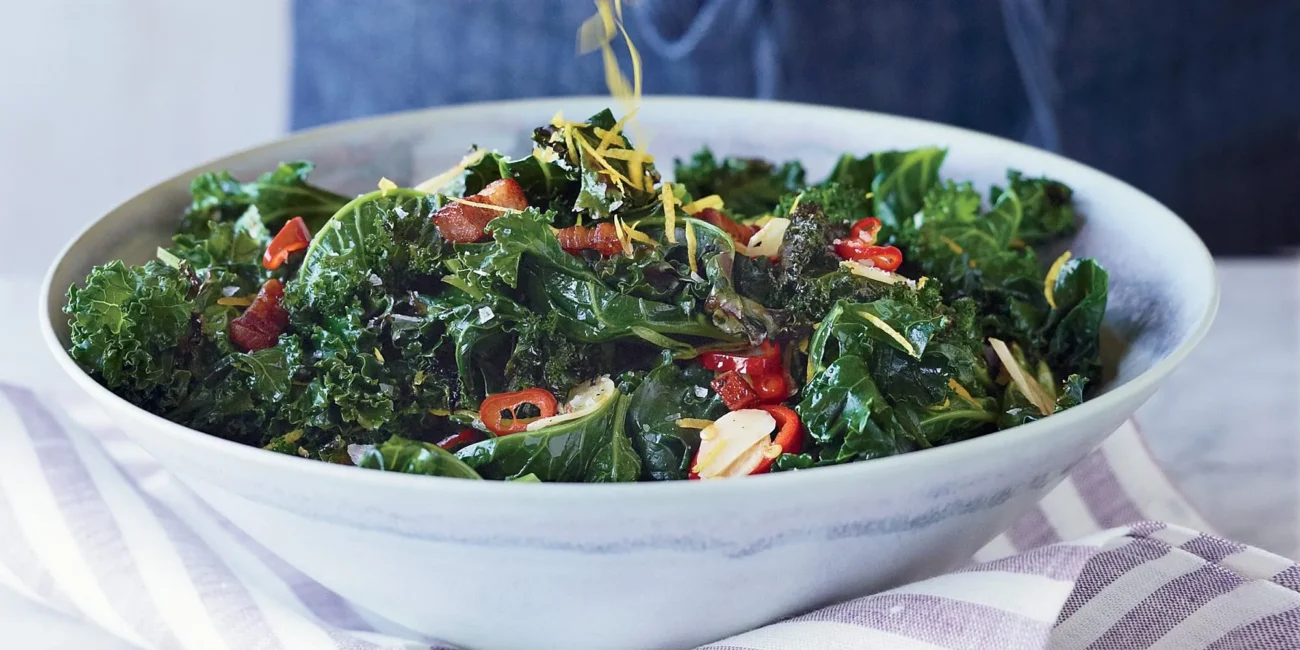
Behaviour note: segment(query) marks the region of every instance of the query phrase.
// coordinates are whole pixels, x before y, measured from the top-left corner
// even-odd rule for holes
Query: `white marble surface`
[[[1300,264],[1293,260],[1222,260],[1219,264],[1223,292],[1217,320],[1203,343],[1137,416],[1154,454],[1186,496],[1224,536],[1292,557],[1300,557],[1300,430]]]

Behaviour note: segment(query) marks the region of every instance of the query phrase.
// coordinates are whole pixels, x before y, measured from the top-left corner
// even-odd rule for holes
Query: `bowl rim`
[[[707,496],[742,493],[754,495],[787,490],[800,483],[810,487],[862,481],[870,476],[884,478],[937,469],[963,456],[991,454],[1019,446],[1093,417],[1142,392],[1152,389],[1190,354],[1209,331],[1220,301],[1220,286],[1212,257],[1202,240],[1182,219],[1158,201],[1124,181],[1076,160],[1002,137],[942,123],[872,111],[796,102],[666,95],[645,96],[642,103],[721,112],[742,107],[820,113],[931,129],[937,138],[947,134],[983,139],[999,147],[1028,152],[1089,171],[1164,208],[1153,216],[1191,236],[1187,262],[1195,265],[1210,289],[1209,300],[1189,332],[1175,348],[1142,373],[1112,389],[1060,414],[975,438],[898,455],[795,472],[781,472],[735,481],[660,481],[592,484],[582,483],[549,483],[514,485],[509,481],[469,480],[369,470],[278,453],[234,442],[175,423],[130,403],[94,380],[75,363],[60,342],[50,318],[53,301],[61,310],[66,288],[52,294],[53,283],[68,254],[104,219],[144,195],[212,168],[222,161],[276,147],[290,140],[305,141],[349,130],[416,119],[427,120],[486,110],[548,112],[563,103],[608,103],[614,100],[601,96],[563,96],[469,103],[413,110],[352,119],[307,129],[206,161],[136,193],[87,224],[62,247],[44,274],[38,299],[41,335],[60,368],[104,407],[106,400],[116,400],[171,436],[187,438],[186,443],[198,449],[272,471],[310,474],[317,478],[399,489],[421,489],[470,498],[503,497],[543,501],[563,497],[593,500],[669,497],[677,493]]]

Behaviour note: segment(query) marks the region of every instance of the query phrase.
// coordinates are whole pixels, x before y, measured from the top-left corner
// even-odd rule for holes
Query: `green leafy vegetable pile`
[[[784,404],[802,423],[802,444],[772,450],[761,471],[788,471],[882,457],[959,441],[1029,422],[1078,404],[1100,380],[1098,339],[1107,301],[1107,273],[1091,259],[1039,260],[1032,247],[1071,235],[1079,224],[1070,187],[1014,171],[987,196],[938,174],[947,151],[931,148],[842,157],[826,180],[810,184],[800,163],[716,157],[707,149],[675,166],[675,184],[662,181],[650,156],[632,146],[608,110],[582,123],[557,121],[536,130],[534,152],[518,160],[477,150],[445,175],[410,190],[381,182],[381,190],[351,199],[309,184],[310,163],[287,163],[247,184],[219,172],[198,177],[171,245],[142,267],[110,261],[68,292],[72,357],[103,385],[141,408],[212,435],[289,454],[395,472],[517,481],[618,481],[686,479],[702,472],[701,441],[718,433],[708,424],[749,403]],[[480,411],[486,397],[542,388],[561,405],[555,419],[523,426],[547,411],[537,400],[520,402],[517,433],[495,424],[508,414]],[[272,270],[262,256],[292,217],[301,217],[311,237]],[[231,327],[239,318],[265,329],[264,299],[283,317],[267,347],[245,344]],[[722,363],[743,363],[757,350],[773,351],[765,370],[727,379]],[[504,179],[520,190],[527,207],[495,199]],[[455,221],[482,224],[468,239],[446,228]],[[608,389],[581,405],[582,389],[598,379]],[[903,261],[891,263],[881,246],[895,246]],[[274,284],[283,298],[254,298]],[[875,257],[845,253],[869,243]]]

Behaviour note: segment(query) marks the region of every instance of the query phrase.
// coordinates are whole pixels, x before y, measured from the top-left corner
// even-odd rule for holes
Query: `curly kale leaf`
[[[775,209],[783,195],[797,191],[805,185],[805,170],[798,161],[789,161],[777,166],[762,159],[729,157],[719,161],[707,147],[694,155],[687,164],[676,158],[674,175],[677,182],[685,186],[690,195],[697,198],[716,194],[723,199],[728,214],[735,218],[758,217]]]
[[[156,261],[130,268],[119,260],[93,269],[83,287],[70,286],[64,312],[71,315],[71,357],[108,388],[132,402],[158,412],[176,404],[187,394],[192,375],[190,367],[191,347],[196,344],[196,317],[199,307],[193,296],[193,278],[186,273]]]
[[[516,335],[513,350],[505,366],[506,388],[512,391],[535,387],[544,388],[556,395],[563,395],[580,382],[613,373],[616,367],[616,352],[613,344],[590,344],[573,341],[559,334],[559,319],[557,315],[539,316],[530,314],[515,325]],[[624,368],[632,364],[626,356],[628,351],[623,351],[624,358],[618,361]]]
[[[1035,178],[1026,178],[1019,171],[1011,170],[1007,174],[1008,190],[995,186],[991,189],[990,200],[996,203],[1002,194],[1009,190],[1018,196],[1023,207],[1024,216],[1019,231],[1019,238],[1030,245],[1049,241],[1073,234],[1078,228],[1072,189],[1063,183],[1045,177]]]
[[[180,234],[189,234],[205,237],[209,222],[233,221],[246,214],[251,208],[256,210],[257,218],[269,229],[274,230],[292,217],[299,216],[304,218],[312,232],[316,232],[335,212],[348,202],[347,198],[309,184],[307,178],[314,166],[306,161],[286,163],[248,183],[241,183],[226,171],[205,173],[195,178],[191,185],[192,202],[183,215]]]

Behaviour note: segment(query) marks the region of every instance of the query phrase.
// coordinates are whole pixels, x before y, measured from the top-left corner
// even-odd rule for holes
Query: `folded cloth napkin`
[[[1079,464],[1070,477],[1008,531],[983,549],[966,569],[809,613],[705,646],[706,650],[921,649],[1100,649],[1139,648],[1300,649],[1300,566],[1269,553],[1192,530],[1209,529],[1161,474],[1130,423]],[[311,649],[450,648],[357,608],[280,560],[200,501],[84,400],[38,396],[25,388],[0,385],[0,584],[53,610],[92,622],[125,642],[147,648]]]

